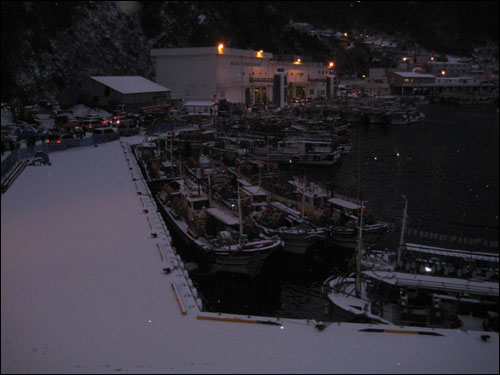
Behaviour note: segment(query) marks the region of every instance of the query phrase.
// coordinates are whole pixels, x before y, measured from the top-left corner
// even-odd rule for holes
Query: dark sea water
[[[478,251],[498,252],[499,198],[499,118],[497,105],[451,106],[431,103],[420,108],[427,115],[424,122],[407,126],[355,125],[351,128],[353,148],[350,154],[343,157],[341,163],[329,169],[307,170],[308,180],[333,182],[336,190],[355,197],[358,190],[358,166],[360,179],[360,188],[369,208],[376,217],[395,224],[381,246],[393,249],[399,240],[401,219],[404,206],[403,194],[408,198],[408,227],[424,231],[479,239],[473,243],[455,243],[408,235],[408,241],[432,244],[445,247]],[[320,320],[327,319],[325,311],[327,304],[321,293],[321,283],[333,273],[345,272],[349,259],[330,256],[323,251],[314,255],[302,256],[285,253],[276,253],[269,258],[260,275],[255,279],[234,275],[210,275],[194,272],[189,272],[203,301],[205,311]],[[178,247],[186,262],[190,260],[189,250]],[[343,315],[329,315],[334,320],[343,320]]]

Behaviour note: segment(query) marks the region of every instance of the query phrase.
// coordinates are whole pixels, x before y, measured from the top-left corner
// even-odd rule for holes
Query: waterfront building
[[[156,80],[159,84],[171,88],[172,98],[195,101],[218,100],[224,99],[230,102],[252,105],[259,103],[278,102],[273,94],[273,87],[275,83],[275,78],[280,70],[285,73],[286,81],[285,93],[287,100],[298,98],[312,98],[329,97],[333,95],[334,77],[332,66],[328,66],[322,63],[305,61],[299,56],[276,60],[271,52],[244,50],[224,47],[222,44],[216,47],[176,48],[158,49],[151,50],[151,56],[155,59]]]

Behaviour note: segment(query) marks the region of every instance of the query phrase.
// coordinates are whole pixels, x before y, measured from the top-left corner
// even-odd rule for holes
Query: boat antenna
[[[401,254],[403,250],[404,246],[404,235],[406,228],[407,211],[408,201],[405,195],[401,195],[405,201],[405,205],[403,213],[402,224],[400,239],[397,255],[397,265],[395,266],[399,267],[400,266],[401,258]]]

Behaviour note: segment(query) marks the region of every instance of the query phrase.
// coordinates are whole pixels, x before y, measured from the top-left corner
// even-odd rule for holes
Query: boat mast
[[[238,174],[237,183],[237,187],[238,205],[238,214],[239,226],[240,242],[241,242],[243,234],[242,220],[241,211],[240,189],[239,184],[239,176]]]
[[[395,266],[399,267],[400,266],[401,258],[401,254],[403,249],[404,243],[404,235],[406,227],[407,212],[407,208],[408,202],[405,195],[402,196],[405,201],[405,206],[403,214],[401,232],[399,245],[397,255],[397,265]]]
[[[357,177],[357,181],[358,197],[360,201],[360,211],[358,223],[358,236],[356,258],[356,278],[355,289],[357,297],[361,296],[361,256],[362,238],[363,216],[363,199],[362,192],[360,189],[360,152],[361,146],[360,142],[361,134],[360,126],[358,126],[358,160]]]
[[[302,190],[302,214],[301,219],[303,223],[304,220],[305,202],[305,196],[306,182],[306,178],[304,175],[304,182]]]
[[[361,203],[360,212],[358,223],[359,223],[358,230],[357,252],[356,255],[356,296],[361,297],[361,257],[362,241],[363,219],[363,198],[361,195],[360,199]]]

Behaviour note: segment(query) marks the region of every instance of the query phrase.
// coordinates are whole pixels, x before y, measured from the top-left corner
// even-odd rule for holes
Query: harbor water
[[[361,191],[363,199],[375,217],[391,223],[391,230],[380,244],[381,248],[395,249],[399,240],[401,219],[404,206],[403,194],[408,201],[407,241],[458,249],[498,253],[499,215],[499,127],[498,108],[496,104],[454,106],[439,104],[429,104],[419,108],[427,115],[423,122],[402,126],[394,126],[353,124],[351,129],[353,147],[350,154],[343,156],[340,163],[328,169],[320,168],[297,169],[289,172],[295,174],[306,173],[309,181],[333,182],[334,190],[348,196],[355,196]],[[321,291],[322,282],[332,274],[346,272],[351,257],[337,257],[331,249],[322,250],[303,256],[280,252],[272,255],[265,264],[260,275],[254,279],[236,275],[218,274],[204,274],[194,270],[189,273],[196,286],[206,311],[319,320],[343,320],[345,316],[326,314],[326,302]],[[188,249],[174,242],[186,262],[193,260]]]

